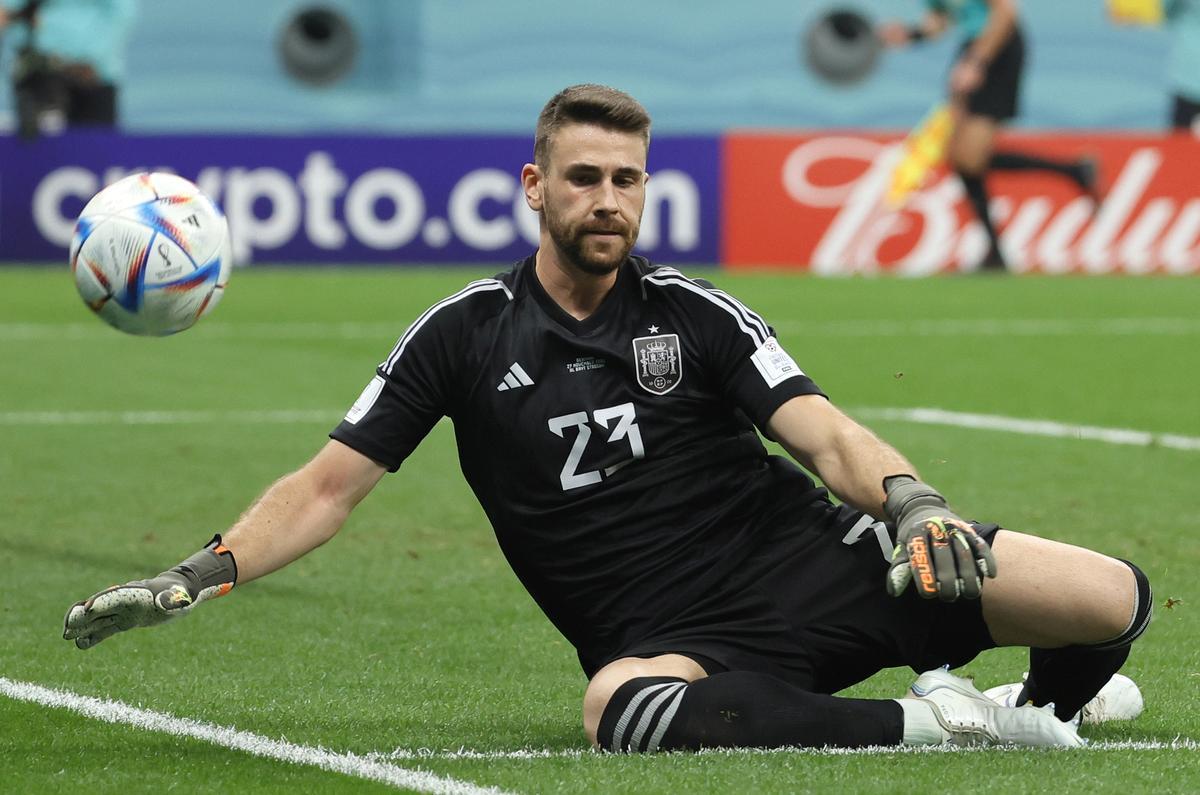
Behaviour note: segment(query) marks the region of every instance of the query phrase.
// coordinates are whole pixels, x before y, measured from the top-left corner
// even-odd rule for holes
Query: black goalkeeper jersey
[[[576,648],[588,676],[604,662],[685,612],[690,604],[738,581],[738,565],[759,549],[758,527],[767,517],[801,509],[825,497],[802,471],[768,455],[756,432],[782,403],[797,395],[822,393],[779,345],[770,326],[734,298],[676,270],[633,256],[622,265],[614,287],[591,317],[579,322],[560,308],[540,287],[532,256],[499,276],[474,282],[425,311],[402,336],[332,437],[395,471],[442,415],[453,420],[462,471],[488,516],[509,564],[547,616]]]

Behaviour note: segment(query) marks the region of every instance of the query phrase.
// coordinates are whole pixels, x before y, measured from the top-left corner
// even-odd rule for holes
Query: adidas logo
[[[510,367],[504,378],[497,386],[497,391],[504,391],[534,385],[534,382],[519,364],[514,362]]]

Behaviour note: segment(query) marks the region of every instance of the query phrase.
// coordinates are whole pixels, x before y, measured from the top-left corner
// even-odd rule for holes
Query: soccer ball
[[[225,218],[217,206],[190,181],[168,173],[139,173],[127,177],[103,189],[86,204],[75,226],[70,251],[70,266],[79,294],[90,309],[115,328],[136,335],[168,335],[187,329],[216,306],[223,294],[231,269],[231,243]]]

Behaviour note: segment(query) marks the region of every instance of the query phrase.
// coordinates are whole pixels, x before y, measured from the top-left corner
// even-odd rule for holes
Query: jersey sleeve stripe
[[[390,374],[412,336],[439,310],[455,303],[473,294],[487,291],[502,290],[511,302],[512,294],[508,287],[498,280],[492,279],[486,279],[470,283],[460,291],[436,303],[419,316],[402,335],[389,355],[381,365],[385,372]]]
[[[762,317],[748,308],[737,299],[725,292],[713,287],[704,287],[673,268],[660,268],[656,273],[663,273],[683,279],[707,291],[712,294],[720,297],[741,313],[744,320],[749,324],[755,326],[765,339],[770,338],[772,335],[768,325]]]
[[[698,287],[702,287],[711,293],[725,299],[733,308],[741,312],[745,322],[757,328],[765,340],[770,338],[770,328],[766,321],[757,312],[751,311],[749,307],[723,290],[712,287],[704,287],[674,268],[659,268],[659,274],[663,271],[667,273],[689,281]]]
[[[745,308],[735,301],[728,300],[698,285],[691,280],[676,271],[663,274],[658,272],[644,276],[643,280],[661,286],[675,285],[701,296],[733,316],[741,330],[753,340],[756,347],[765,343],[770,335],[765,331],[764,324],[754,322],[757,316],[747,317],[753,313],[738,311]]]
[[[725,299],[741,312],[748,322],[757,327],[764,336],[768,338],[772,336],[768,325],[762,317],[747,307],[737,299],[731,295],[721,290],[713,289],[710,292]]]

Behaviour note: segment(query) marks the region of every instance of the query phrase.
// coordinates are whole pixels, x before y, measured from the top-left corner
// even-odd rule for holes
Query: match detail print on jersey
[[[634,356],[638,382],[641,387],[652,394],[663,395],[671,391],[682,379],[682,364],[678,334],[662,334],[653,336],[639,337],[633,340]]]
[[[774,337],[769,337],[750,357],[755,366],[768,385],[773,388],[789,378],[796,376],[804,375],[804,373]]]
[[[351,424],[356,424],[369,410],[377,400],[384,386],[384,379],[376,374],[368,384],[345,416],[345,421]]]

